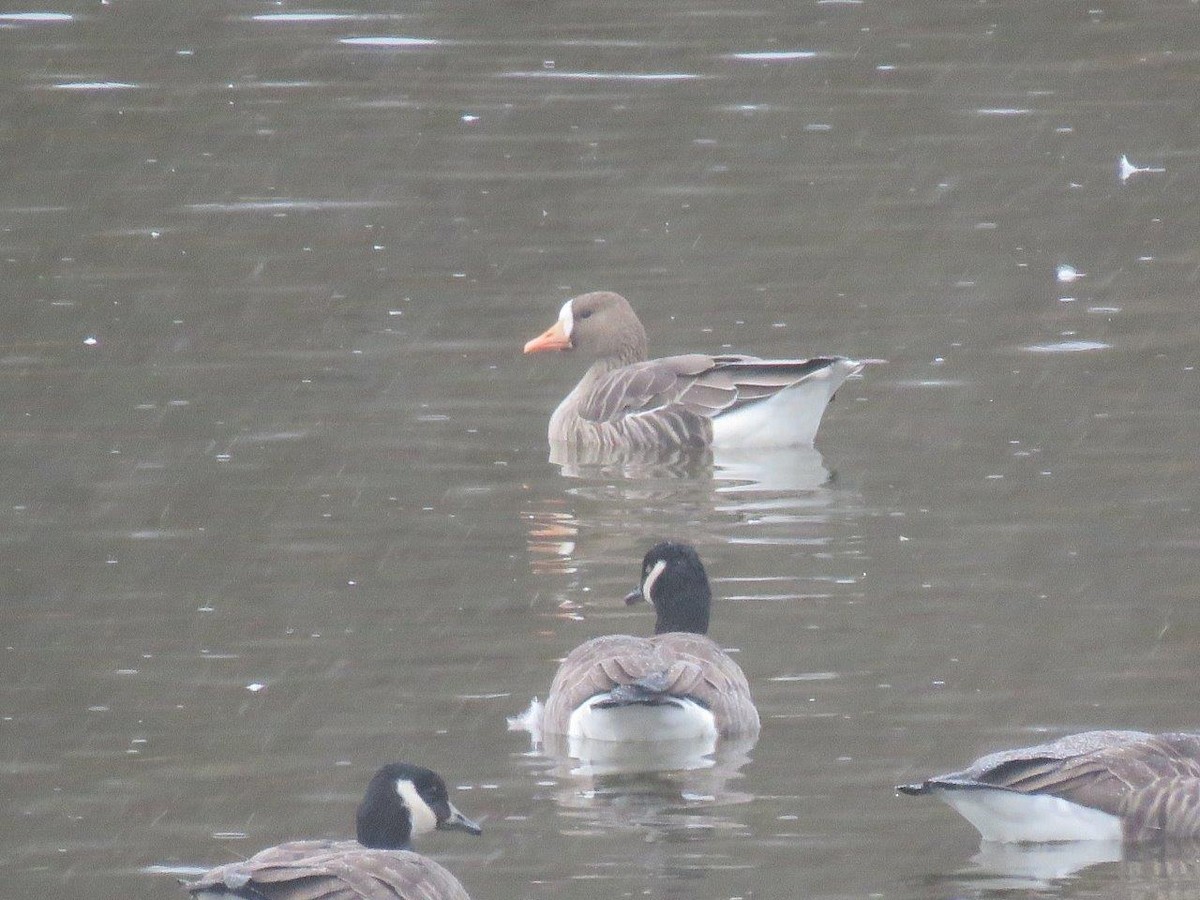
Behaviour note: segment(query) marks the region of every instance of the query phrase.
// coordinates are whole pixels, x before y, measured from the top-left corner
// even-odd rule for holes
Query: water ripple
[[[267,13],[248,16],[249,21],[262,22],[301,23],[317,23],[333,21],[354,20],[364,20],[372,17],[365,15],[347,13],[315,12],[298,12],[294,13]]]
[[[652,73],[571,71],[550,70],[519,70],[501,73],[498,77],[511,78],[579,80],[604,81],[646,81],[665,82],[697,80],[707,77],[693,73],[666,72]]]
[[[93,82],[66,82],[50,85],[49,89],[67,91],[97,91],[120,90],[137,89],[142,86],[135,83],[113,81],[95,81]]]
[[[0,22],[13,22],[39,24],[50,23],[60,23],[74,21],[75,17],[71,14],[58,12],[33,11],[29,12],[7,13],[0,13]]]
[[[329,210],[383,208],[395,205],[389,202],[376,201],[326,200],[288,198],[284,199],[261,199],[230,202],[196,203],[188,204],[185,209],[195,212],[242,212],[281,211],[320,211]]]
[[[819,55],[814,51],[791,50],[793,51],[755,51],[732,53],[728,58],[746,61],[771,62],[805,60],[812,59]]]
[[[1023,348],[1026,352],[1039,353],[1069,353],[1111,349],[1112,345],[1104,342],[1083,340],[1071,340],[1045,344],[1035,344]]]
[[[353,37],[340,39],[339,43],[350,46],[388,48],[396,49],[439,46],[446,43],[438,39],[422,38],[406,36],[379,36],[375,37]]]

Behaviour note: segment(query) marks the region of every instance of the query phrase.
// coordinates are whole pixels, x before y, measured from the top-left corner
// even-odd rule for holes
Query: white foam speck
[[[1165,167],[1144,166],[1140,166],[1130,161],[1127,155],[1122,155],[1118,162],[1118,172],[1119,180],[1123,183],[1127,181],[1136,174],[1165,173]]]

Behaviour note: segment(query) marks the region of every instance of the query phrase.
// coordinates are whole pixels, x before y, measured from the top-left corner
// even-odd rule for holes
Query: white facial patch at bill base
[[[412,781],[408,779],[397,779],[395,784],[396,790],[409,811],[411,822],[411,833],[415,835],[430,832],[436,829],[437,823],[436,815],[429,805],[420,795]]]
[[[559,322],[563,332],[568,340],[572,337],[573,325],[573,321],[572,300],[567,300],[560,309],[559,318]]]
[[[645,578],[642,584],[641,589],[642,597],[649,602],[653,602],[652,597],[652,592],[653,586],[665,569],[667,564],[665,560],[660,559],[655,564]]]

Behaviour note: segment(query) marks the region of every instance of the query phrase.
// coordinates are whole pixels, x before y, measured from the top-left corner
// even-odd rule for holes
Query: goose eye
[[[578,319],[587,319],[591,317],[594,311],[591,310],[585,310],[579,313]]]

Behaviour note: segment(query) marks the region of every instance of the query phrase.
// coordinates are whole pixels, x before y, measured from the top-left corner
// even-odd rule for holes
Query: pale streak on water
[[[0,779],[0,896],[162,897],[176,890],[171,878],[290,837],[346,836],[364,778],[387,758],[434,763],[487,833],[477,840],[434,834],[422,847],[458,873],[475,897],[965,897],[1007,893],[1198,896],[1192,853],[1124,853],[1118,848],[983,848],[949,810],[894,797],[891,786],[1008,747],[1087,727],[1197,727],[1196,400],[1197,154],[1192,6],[820,1],[808,4],[683,2],[301,7],[262,3],[53,6],[0,12],[0,128],[7,178],[0,180],[0,515]],[[523,358],[519,349],[574,291],[623,291],[645,317],[656,353],[733,349],[778,357],[825,351],[885,360],[842,388],[812,452],[550,465],[545,420],[582,369],[578,360]],[[594,633],[650,630],[649,612],[621,605],[647,543],[666,535],[696,542],[715,581],[714,636],[740,653],[765,721],[758,743],[674,774],[624,775],[543,755],[504,723],[546,689],[558,658]]]

